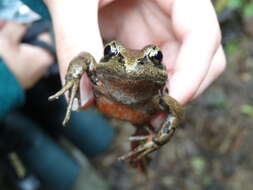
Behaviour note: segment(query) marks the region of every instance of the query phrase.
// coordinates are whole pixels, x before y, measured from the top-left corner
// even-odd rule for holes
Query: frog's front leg
[[[73,104],[75,98],[77,98],[80,105],[80,90],[79,92],[80,81],[81,77],[86,71],[89,77],[93,71],[94,73],[96,62],[92,55],[86,52],[82,52],[76,57],[71,61],[68,67],[67,73],[65,77],[65,84],[62,89],[57,92],[53,95],[48,98],[50,102],[57,99],[61,96],[65,94],[64,93],[68,91],[68,96],[69,100],[67,110],[63,123],[64,127],[68,121],[69,121]]]
[[[123,160],[124,160],[132,157],[137,154],[137,158],[133,158],[136,160],[140,160],[141,159],[150,153],[158,149],[162,146],[168,142],[173,135],[180,121],[183,120],[184,114],[183,108],[182,107],[176,100],[169,96],[162,96],[159,103],[161,107],[162,111],[168,112],[169,113],[167,117],[163,123],[158,133],[152,133],[148,136],[141,136],[133,138],[131,139],[134,140],[146,140],[145,144],[140,145],[134,149],[134,150],[123,156],[118,159]]]

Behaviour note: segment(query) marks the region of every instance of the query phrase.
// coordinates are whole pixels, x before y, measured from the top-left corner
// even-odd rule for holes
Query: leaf
[[[248,104],[244,104],[240,106],[240,112],[249,116],[253,117],[253,106]]]
[[[229,0],[227,4],[227,8],[234,9],[238,9],[242,7],[243,3],[243,1],[241,0]]]
[[[253,16],[253,2],[250,3],[244,6],[243,11],[243,15],[247,17]]]
[[[203,158],[199,157],[196,157],[192,159],[191,164],[195,173],[199,175],[201,175],[203,172],[205,168],[205,160]]]
[[[230,43],[226,44],[225,49],[226,53],[229,55],[234,54],[237,50],[237,43],[233,42],[228,42]]]

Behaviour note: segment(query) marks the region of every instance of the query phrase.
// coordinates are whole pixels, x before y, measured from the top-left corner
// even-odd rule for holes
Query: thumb
[[[56,6],[51,0],[48,6],[50,11],[54,26],[55,35],[57,52],[59,63],[61,77],[63,84],[65,83],[64,76],[66,75],[68,66],[73,57],[77,55],[81,52],[86,51],[90,53],[94,56],[97,61],[100,56],[101,58],[103,46],[98,23],[98,1],[79,1],[75,3],[68,1],[62,1]],[[82,107],[88,104],[92,100],[93,94],[90,86],[89,81],[85,75],[84,75],[81,80],[80,88],[81,102]],[[68,10],[67,12],[64,10]]]

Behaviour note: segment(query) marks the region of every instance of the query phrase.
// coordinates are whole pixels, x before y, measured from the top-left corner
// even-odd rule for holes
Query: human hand
[[[50,65],[51,65],[53,61],[53,57],[44,49],[27,44],[19,43],[27,30],[27,26],[18,23],[12,22],[7,22],[1,21],[0,26],[0,55],[4,60],[7,66],[11,71],[17,79],[23,88],[27,89],[32,87],[42,76]],[[43,41],[48,42],[49,38],[48,34],[42,34],[38,37]]]
[[[61,63],[61,76],[65,75],[69,61],[81,51],[85,50],[94,55],[97,60],[102,56],[102,42],[99,31],[104,40],[118,40],[124,43],[128,47],[137,49],[151,43],[158,44],[161,48],[164,54],[164,60],[169,76],[169,80],[167,84],[170,95],[176,99],[182,104],[185,104],[200,94],[224,71],[226,63],[224,54],[220,43],[221,39],[220,29],[218,23],[213,7],[210,0],[187,1],[181,0],[169,0],[165,1],[159,0],[153,1],[149,0],[129,1],[104,0],[88,2],[81,1],[71,2],[65,0],[61,1],[58,0],[50,1],[45,0],[51,12],[54,23],[56,34],[56,39],[59,59]],[[82,104],[88,101],[92,98],[91,92],[86,77],[81,87]],[[97,23],[97,11],[99,5],[99,19],[100,29]],[[67,6],[69,11],[65,12]]]
[[[222,73],[225,68],[226,63],[223,51],[220,43],[221,37],[219,25],[211,1],[207,0],[190,1],[180,0],[158,0],[154,1],[148,0],[140,1],[115,1],[108,6],[101,10],[100,20],[101,26],[101,31],[104,38],[110,40],[115,39],[120,41],[127,46],[133,48],[140,48],[151,43],[158,44],[162,49],[164,56],[163,62],[166,66],[169,77],[167,84],[169,90],[169,94],[183,104],[188,102],[200,94]]]

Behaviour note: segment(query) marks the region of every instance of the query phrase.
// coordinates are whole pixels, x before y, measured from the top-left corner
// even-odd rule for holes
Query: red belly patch
[[[119,104],[107,99],[108,98],[102,97],[100,97],[96,99],[97,108],[102,112],[107,115],[115,118],[131,122],[132,123],[138,124],[139,123],[143,123],[149,121],[151,117],[150,116],[149,114],[141,112],[125,105]]]

